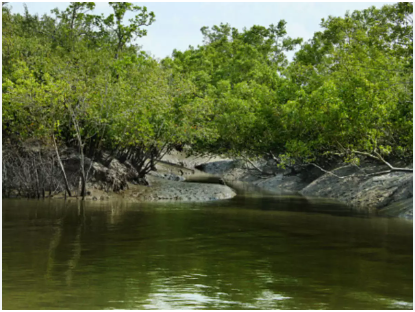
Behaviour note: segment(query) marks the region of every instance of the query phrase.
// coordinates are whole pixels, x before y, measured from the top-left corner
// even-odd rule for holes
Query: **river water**
[[[205,203],[177,203],[82,202],[53,200],[3,200],[3,267],[3,309],[413,309],[413,222],[406,220],[354,215],[344,207],[325,202],[309,202],[300,197],[242,194],[232,199]]]

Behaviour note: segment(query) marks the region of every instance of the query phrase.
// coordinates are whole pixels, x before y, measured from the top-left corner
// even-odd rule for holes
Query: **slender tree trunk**
[[[82,200],[84,200],[86,195],[86,180],[85,171],[83,167],[81,170],[81,192]]]
[[[78,122],[73,111],[71,111],[72,116],[72,120],[74,124],[76,130],[76,134],[79,146],[80,152],[80,165],[81,185],[81,192],[82,200],[84,200],[86,195],[86,184],[85,163],[84,148],[84,144],[82,141],[81,134]]]
[[[80,137],[80,136],[79,132],[77,135],[78,139],[78,143],[80,144],[80,167],[81,187],[81,194],[82,200],[84,200],[86,195],[86,182],[85,163],[85,158],[84,154],[83,149],[84,146]]]
[[[54,159],[52,155],[52,160],[51,173],[49,187],[49,196],[50,198],[52,193],[53,179],[53,175],[54,163]]]
[[[7,177],[6,160],[3,158],[2,166],[3,168],[2,174],[3,176],[2,186],[3,190],[3,194],[6,194],[7,184],[8,183],[7,178]],[[8,192],[8,197],[10,197],[10,189]]]
[[[68,181],[66,175],[64,167],[61,160],[56,142],[54,134],[52,134],[53,141],[57,158],[57,160],[60,166],[61,172],[64,180],[66,192],[68,193],[69,196],[72,196],[70,190]],[[66,193],[65,194],[65,199],[66,197]]]
[[[40,193],[39,178],[38,169],[35,164],[35,162],[33,159],[32,164],[34,169],[35,175],[35,180],[36,190],[34,198],[35,197],[40,198]]]

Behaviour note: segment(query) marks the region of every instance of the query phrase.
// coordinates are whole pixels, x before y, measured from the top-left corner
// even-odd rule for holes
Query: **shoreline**
[[[156,201],[192,201],[196,202],[227,199],[233,198],[239,191],[233,185],[242,182],[258,192],[267,192],[278,195],[295,194],[310,200],[327,200],[346,205],[359,212],[412,219],[413,211],[413,172],[391,172],[377,175],[370,174],[384,171],[384,165],[369,161],[363,161],[361,167],[340,163],[332,164],[331,172],[324,172],[313,166],[303,167],[293,172],[287,170],[279,169],[274,165],[264,161],[257,162],[256,167],[264,172],[273,172],[265,177],[246,165],[242,161],[222,158],[218,156],[201,158],[195,157],[186,157],[184,153],[174,151],[155,165],[156,169],[145,176],[146,185],[141,185],[131,178],[131,169],[114,157],[106,167],[102,162],[89,160],[93,168],[90,180],[87,183],[87,195],[84,200],[124,200],[137,202]],[[39,198],[62,199],[77,199],[79,194],[74,189],[73,196],[66,196],[64,191],[54,193],[52,197],[38,193]],[[76,177],[75,164],[78,155],[73,155],[66,163],[71,165],[65,168],[71,177]],[[15,192],[9,190],[9,196],[3,197],[18,197]],[[369,173],[365,175],[361,174],[362,169]],[[40,185],[39,189],[43,189],[47,186]],[[114,185],[122,186],[115,189]]]

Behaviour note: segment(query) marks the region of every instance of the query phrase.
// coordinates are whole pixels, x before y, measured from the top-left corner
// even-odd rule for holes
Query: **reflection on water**
[[[202,203],[155,203],[149,204],[51,201],[3,200],[3,309],[412,309],[412,222],[406,220],[352,216],[347,208],[327,203],[311,203],[299,197],[269,195],[256,197],[246,193],[231,200]]]

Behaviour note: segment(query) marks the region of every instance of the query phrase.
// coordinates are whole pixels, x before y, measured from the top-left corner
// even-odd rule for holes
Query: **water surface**
[[[353,215],[344,207],[322,202],[311,203],[300,197],[284,196],[260,196],[242,195],[230,200],[207,203],[155,203],[147,204],[116,202],[67,202],[56,200],[3,200],[3,309],[413,309],[413,256],[412,221]]]

